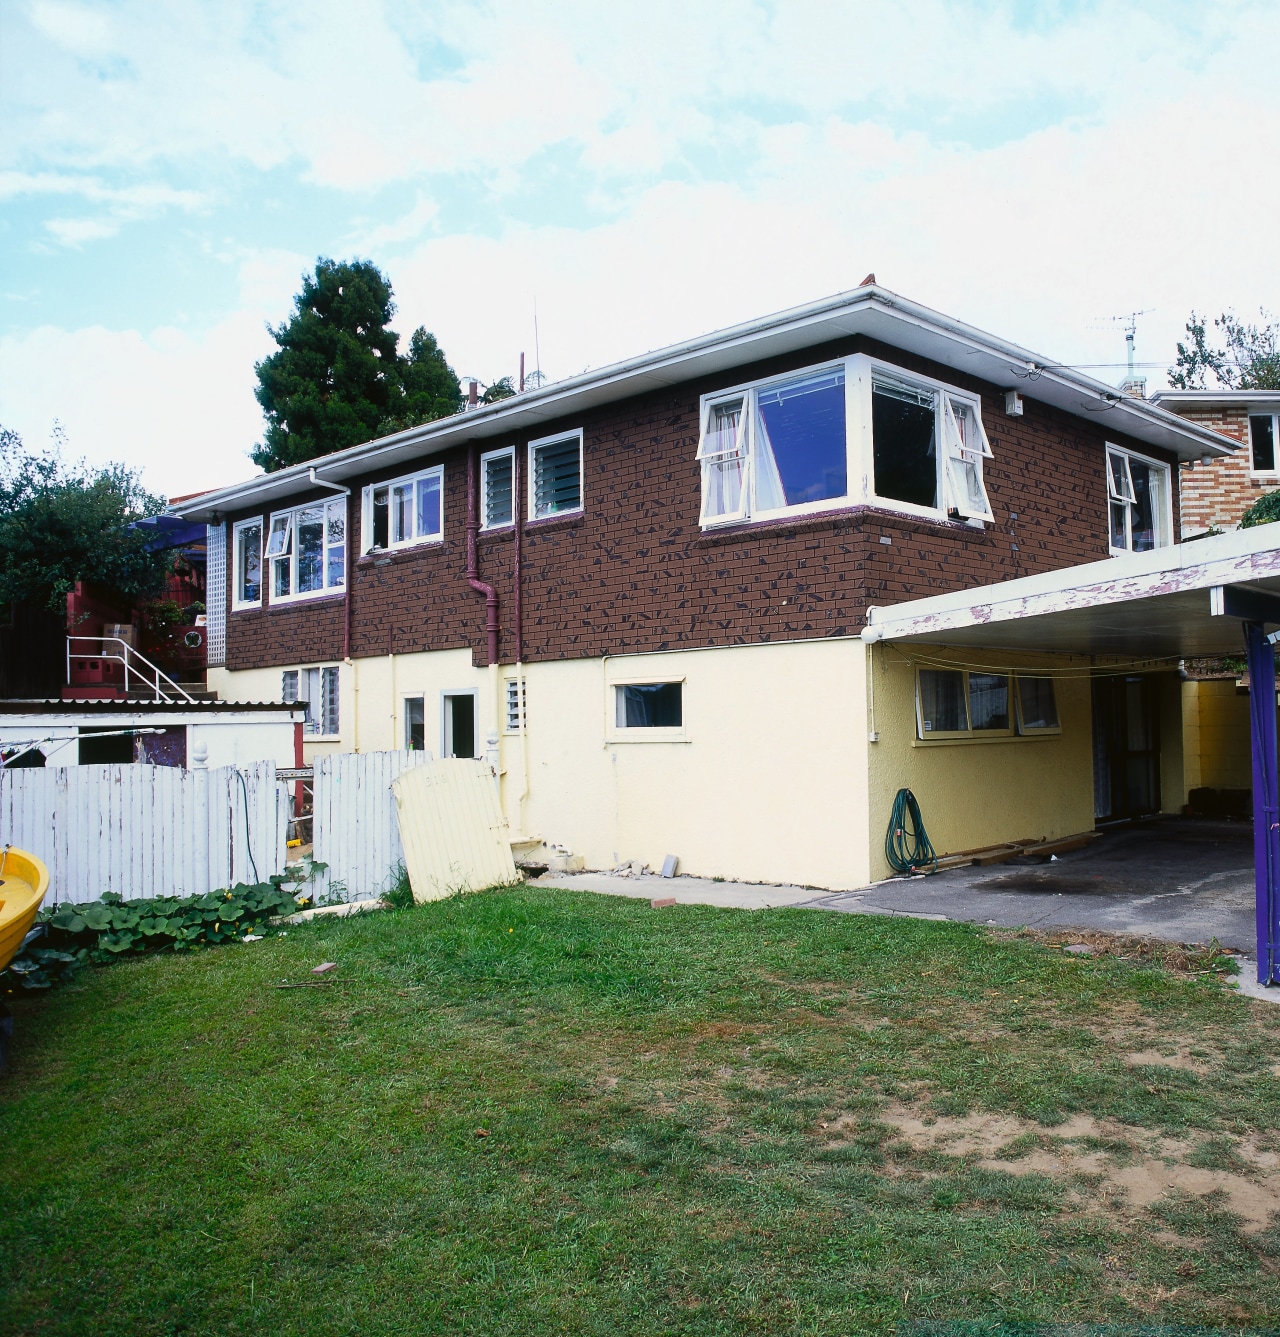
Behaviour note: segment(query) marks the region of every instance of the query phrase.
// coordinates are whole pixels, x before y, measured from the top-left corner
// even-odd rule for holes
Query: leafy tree
[[[481,403],[490,404],[512,397],[517,393],[514,387],[510,375],[501,378],[488,386],[481,397]]]
[[[61,612],[67,594],[78,581],[90,579],[129,599],[149,597],[162,589],[169,557],[147,551],[151,536],[128,526],[133,521],[162,512],[165,501],[143,489],[138,473],[119,463],[94,470],[83,461],[67,467],[57,451],[37,454],[26,451],[18,433],[0,427],[0,602],[23,601]]]
[[[461,403],[458,381],[433,336],[421,327],[412,334],[408,356],[397,353],[398,336],[388,325],[395,311],[391,283],[371,261],[338,262],[321,257],[313,275],[304,275],[291,320],[270,331],[280,348],[255,366],[259,383],[255,393],[268,422],[264,441],[252,454],[253,462],[270,472],[455,412]]]
[[[1177,343],[1176,365],[1168,371],[1170,385],[1180,389],[1280,389],[1280,322],[1269,320],[1266,310],[1260,310],[1262,326],[1246,324],[1229,311],[1212,322],[1226,345],[1222,347],[1211,345],[1206,320],[1193,311],[1186,327],[1188,341]]]
[[[421,326],[412,333],[408,355],[399,359],[402,395],[396,410],[380,423],[379,430],[382,434],[405,429],[455,413],[460,408],[462,400],[459,382],[434,336]]]

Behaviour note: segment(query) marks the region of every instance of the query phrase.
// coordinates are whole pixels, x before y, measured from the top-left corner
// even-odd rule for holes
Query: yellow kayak
[[[28,852],[10,846],[0,847],[0,969],[4,969],[18,952],[26,935],[30,930],[49,886],[49,871],[42,861]]]

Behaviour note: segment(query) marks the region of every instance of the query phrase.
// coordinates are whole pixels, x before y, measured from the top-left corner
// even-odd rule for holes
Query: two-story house
[[[1178,463],[1231,453],[1222,435],[869,283],[856,291],[702,337],[197,498],[177,510],[209,526],[209,685],[227,699],[309,701],[308,753],[414,747],[445,755],[493,757],[511,827],[581,852],[590,868],[675,853],[688,873],[843,888],[885,875],[884,830],[898,788],[914,789],[939,850],[972,848],[1012,838],[1064,836],[1091,827],[1100,804],[1116,813],[1182,806],[1176,664],[1091,655],[1085,643],[952,651],[862,639],[874,608],[1038,578],[1111,557],[1157,565],[1181,534],[1176,481]]]

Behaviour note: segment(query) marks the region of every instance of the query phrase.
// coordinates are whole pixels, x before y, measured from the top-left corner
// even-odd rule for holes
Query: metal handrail
[[[194,704],[195,698],[121,637],[102,637],[75,635],[67,637],[67,681],[70,686],[71,660],[76,657],[83,658],[90,657],[121,662],[125,668],[125,693],[129,692],[129,676],[131,671],[154,692],[157,700],[167,701],[179,699]],[[72,647],[74,642],[95,642],[105,646],[109,641],[123,648],[123,654],[100,651],[75,651]],[[137,660],[154,675],[154,681],[148,681],[146,673],[131,664],[131,659]],[[165,693],[161,683],[167,684],[177,696],[171,697]]]

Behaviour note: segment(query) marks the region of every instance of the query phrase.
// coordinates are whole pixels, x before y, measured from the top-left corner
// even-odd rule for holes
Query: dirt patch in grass
[[[1036,942],[1055,950],[1087,945],[1092,956],[1108,956],[1138,964],[1157,965],[1175,974],[1186,977],[1235,974],[1237,950],[1214,942],[1209,945],[1178,943],[1145,936],[1114,934],[1092,929],[1044,930],[1024,928],[1016,930],[990,930],[991,937],[996,940]]]
[[[1245,1234],[1265,1231],[1280,1210],[1280,1156],[1264,1148],[1256,1137],[1171,1138],[1113,1121],[1080,1114],[1050,1127],[1014,1115],[977,1112],[961,1117],[934,1115],[927,1106],[890,1103],[877,1115],[913,1152],[941,1154],[973,1161],[983,1168],[1021,1176],[1037,1174],[1063,1181],[1086,1209],[1099,1210],[1123,1220],[1170,1197],[1220,1198],[1223,1206],[1241,1219]],[[819,1135],[831,1142],[847,1140],[860,1121],[847,1116],[825,1126]]]

